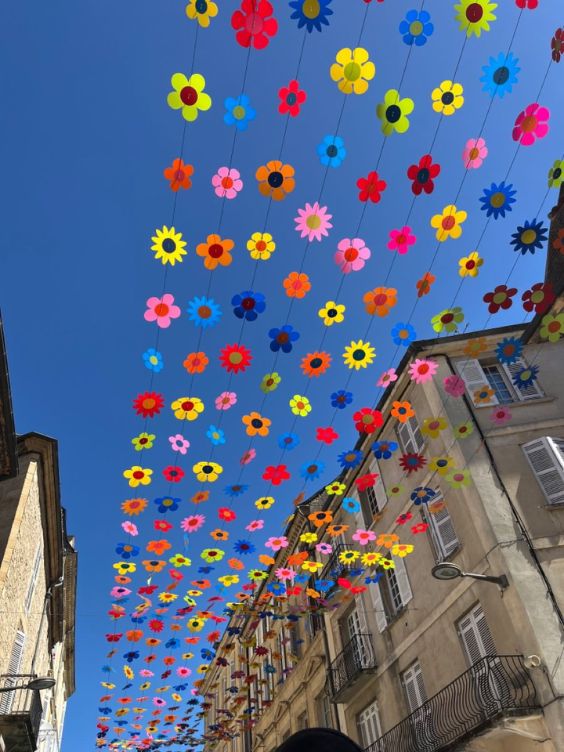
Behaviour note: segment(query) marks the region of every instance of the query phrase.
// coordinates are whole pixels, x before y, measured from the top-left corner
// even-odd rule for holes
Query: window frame
[[[546,501],[546,506],[556,508],[564,506],[564,438],[546,436],[542,436],[521,445],[521,449],[525,457],[537,484]],[[551,481],[546,479],[547,475],[552,472],[559,476],[561,489],[551,493],[547,484]],[[533,459],[533,451],[537,456],[539,452],[545,452],[545,457],[538,459],[536,468]],[[542,467],[538,462],[542,462],[551,461],[551,466]]]
[[[445,561],[460,549],[461,543],[456,531],[452,517],[441,491],[439,488],[435,489],[435,495],[432,500],[432,503],[441,500],[445,503],[444,509],[436,515],[430,512],[425,505],[421,505],[420,510],[422,521],[428,525],[429,538],[435,555],[436,563]],[[445,509],[454,534],[456,543],[452,548],[448,548],[444,543],[443,534],[437,522],[437,518]]]
[[[378,701],[375,699],[362,709],[356,716],[356,724],[359,740],[362,744],[363,748],[366,749],[377,742],[382,737],[382,729]],[[372,730],[377,735],[373,738]]]
[[[413,416],[403,423],[398,423],[395,428],[395,431],[398,443],[403,453],[420,453],[425,446],[425,438],[421,432],[416,416]],[[408,436],[406,441],[401,431],[407,432]]]

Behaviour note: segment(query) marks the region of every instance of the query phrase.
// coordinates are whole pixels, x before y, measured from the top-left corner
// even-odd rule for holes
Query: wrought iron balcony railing
[[[497,719],[506,716],[528,715],[539,708],[535,686],[524,664],[523,656],[494,656],[484,657],[404,719],[368,748],[364,752],[440,752],[485,729]]]
[[[363,674],[373,672],[377,669],[374,653],[371,634],[356,634],[352,638],[332,663],[330,668],[333,697],[334,701],[343,701],[343,696],[346,690],[352,687]]]
[[[332,553],[321,573],[320,579],[332,579],[336,580],[348,567],[339,561],[339,556],[343,551],[347,551],[354,548],[353,544],[341,543],[334,546]]]
[[[0,734],[4,739],[7,749],[17,752],[32,752],[36,749],[42,714],[42,705],[39,691],[26,688],[27,683],[32,679],[37,678],[33,675],[1,675],[0,680],[0,688],[5,689],[12,687],[17,688],[0,692]]]

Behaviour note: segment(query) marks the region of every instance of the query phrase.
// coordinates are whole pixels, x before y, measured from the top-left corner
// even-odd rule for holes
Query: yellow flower
[[[158,598],[161,603],[168,603],[172,602],[178,598],[178,595],[173,593],[167,592],[163,592],[159,594]]]
[[[198,397],[180,397],[171,404],[171,408],[173,411],[176,418],[180,420],[194,421],[204,410],[204,403]]]
[[[187,591],[187,595],[192,597],[196,597],[202,595],[203,591],[202,591],[198,589],[190,589]]]
[[[176,232],[174,227],[168,228],[167,226],[163,226],[162,230],[156,228],[156,235],[152,237],[153,244],[150,249],[155,252],[155,260],[161,260],[163,265],[169,264],[173,267],[177,261],[182,262],[182,256],[186,255],[185,247],[187,243],[182,240],[182,233]]]
[[[363,340],[359,340],[357,341],[351,341],[350,345],[346,346],[343,355],[344,363],[351,369],[359,370],[361,368],[365,368],[374,361],[375,354],[375,348],[372,347],[369,342],[363,342]]]
[[[207,620],[197,617],[192,617],[187,623],[187,629],[192,633],[201,631],[205,624]]]
[[[261,391],[266,394],[275,390],[281,382],[281,376],[276,372],[272,372],[264,375],[261,381],[260,386]]]
[[[293,414],[301,417],[305,417],[311,412],[312,408],[310,403],[308,399],[304,396],[297,394],[290,399],[289,403],[291,410]]]
[[[136,565],[132,562],[127,562],[122,561],[112,564],[113,568],[117,570],[118,574],[124,575],[136,572]]]
[[[448,205],[444,207],[442,214],[437,214],[433,216],[430,222],[431,226],[436,229],[436,239],[440,242],[444,242],[450,237],[456,239],[460,237],[462,233],[461,224],[467,219],[467,213],[462,210],[457,210],[456,205]]]
[[[318,562],[307,560],[301,564],[301,568],[306,571],[310,572],[315,573],[319,570],[324,566],[322,562]]]
[[[414,548],[413,544],[401,544],[397,543],[391,548],[392,555],[397,556],[403,558],[413,552]]]
[[[483,265],[484,261],[477,252],[472,252],[466,257],[459,259],[459,275],[464,278],[468,276],[473,278],[477,276],[479,272],[479,268]]]
[[[210,96],[204,92],[205,84],[205,79],[201,74],[195,73],[188,78],[183,73],[175,73],[171,78],[171,84],[174,90],[168,94],[167,101],[169,107],[176,110],[180,109],[185,120],[191,122],[195,120],[198,116],[199,111],[206,111],[211,108],[212,101]]]
[[[126,678],[129,679],[133,679],[135,674],[134,673],[130,666],[125,665],[123,668],[123,672]]]
[[[240,579],[238,575],[225,575],[218,577],[218,581],[222,583],[223,585],[227,587],[231,585],[239,583]]]
[[[344,564],[351,563],[357,560],[360,556],[360,552],[355,550],[348,550],[342,551],[339,555],[339,561]]]
[[[371,566],[378,563],[382,559],[383,555],[381,553],[373,552],[369,552],[364,554],[363,554],[361,558],[361,562],[363,566]]]
[[[422,434],[429,437],[434,439],[438,437],[441,431],[442,431],[448,426],[448,422],[443,417],[435,418],[431,417],[424,420],[420,430]]]
[[[269,509],[275,502],[275,498],[268,496],[266,497],[261,497],[254,502],[256,508],[261,509]]]
[[[108,682],[100,682],[101,686],[103,687],[111,690],[115,689],[115,684]]]
[[[323,307],[318,310],[318,316],[323,319],[324,326],[331,326],[337,323],[342,323],[344,320],[344,313],[346,309],[345,305],[340,305],[333,301],[327,301]]]
[[[325,490],[328,495],[334,495],[339,496],[343,495],[346,489],[346,485],[337,481],[336,481],[331,484],[325,486]]]
[[[197,673],[200,674],[205,674],[209,668],[209,664],[201,664],[197,669]]]
[[[140,485],[147,485],[151,483],[151,476],[153,472],[152,469],[144,468],[140,466],[133,466],[123,472],[123,477],[127,479],[130,487],[136,487]]]
[[[144,449],[148,449],[152,448],[156,436],[142,431],[138,436],[133,438],[131,442],[134,446],[136,451],[140,451]]]
[[[300,541],[307,543],[313,543],[317,542],[318,538],[317,534],[312,532],[307,532],[300,535]]]
[[[190,660],[194,658],[194,653],[192,652],[182,653],[182,660]]]
[[[368,82],[374,78],[375,74],[375,66],[369,59],[369,54],[367,50],[363,48],[343,48],[336,54],[336,63],[331,64],[330,73],[331,79],[337,83],[339,90],[346,94],[364,94],[368,88]]]
[[[438,473],[440,475],[446,475],[454,465],[454,458],[447,456],[437,456],[439,457],[434,457],[429,461],[428,468],[430,471]]]
[[[462,85],[453,82],[449,80],[444,80],[439,87],[432,90],[432,105],[435,112],[448,116],[452,115],[456,110],[461,108],[464,104],[463,89]]]
[[[460,4],[453,6],[457,12],[454,18],[460,23],[459,30],[466,30],[466,36],[470,37],[473,35],[480,37],[482,31],[490,31],[489,21],[495,21],[496,17],[492,11],[499,7],[497,3],[490,2],[489,0],[461,0]]]
[[[210,26],[210,19],[216,17],[218,13],[218,7],[216,3],[211,0],[189,0],[185,10],[187,17],[191,20],[196,20],[201,27],[206,28]]]
[[[213,482],[217,480],[219,476],[223,471],[223,467],[216,463],[203,461],[195,464],[192,469],[195,474],[198,481],[203,482]]]
[[[461,424],[454,429],[454,435],[456,439],[462,439],[466,438],[472,434],[474,429],[473,426],[472,421],[468,421],[462,424]]]
[[[398,91],[394,89],[389,89],[384,96],[384,102],[377,105],[376,112],[378,117],[382,123],[381,128],[382,132],[385,136],[389,136],[395,131],[401,134],[406,132],[409,128],[409,121],[407,116],[413,112],[414,106],[413,100],[408,98],[401,99]]]
[[[394,561],[386,558],[382,558],[380,562],[380,564],[383,568],[384,569],[391,569],[395,568],[395,564]]]
[[[247,242],[247,249],[250,253],[251,258],[255,260],[268,260],[276,248],[276,244],[273,239],[272,235],[268,233],[255,232]]]

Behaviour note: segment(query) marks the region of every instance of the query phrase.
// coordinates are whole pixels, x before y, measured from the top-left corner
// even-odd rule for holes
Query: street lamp
[[[49,689],[53,687],[56,683],[54,679],[50,677],[38,677],[31,679],[26,685],[19,685],[0,687],[0,693],[5,692],[10,692],[21,689],[40,690]]]
[[[478,580],[495,583],[503,590],[509,586],[508,577],[504,574],[497,576],[492,576],[468,572],[464,572],[458,565],[448,562],[441,562],[433,567],[431,571],[432,576],[437,579],[443,581],[448,581],[456,579],[460,577],[469,577]]]

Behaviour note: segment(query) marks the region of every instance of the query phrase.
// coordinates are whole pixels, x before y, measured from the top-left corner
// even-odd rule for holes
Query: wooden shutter
[[[13,686],[18,684],[17,676],[20,672],[22,667],[26,636],[22,630],[18,628],[14,641],[9,661],[7,675],[4,681],[4,687]],[[13,692],[8,692],[0,694],[0,715],[7,715],[10,711],[14,697]]]
[[[534,399],[544,396],[544,394],[537,381],[534,381],[530,386],[524,387],[519,387],[512,379],[521,371],[529,367],[527,362],[522,358],[518,358],[513,364],[501,364],[501,365],[508,377],[512,387],[519,399],[523,401]]]
[[[396,577],[401,598],[404,607],[413,597],[404,560],[400,557],[394,557],[395,567],[394,572]]]
[[[557,504],[564,503],[564,439],[547,437],[542,437],[521,446],[546,499],[549,504]]]
[[[363,748],[368,747],[376,742],[381,737],[381,728],[379,716],[378,705],[375,700],[358,715],[357,722],[359,733]]]
[[[456,534],[450,514],[446,505],[438,513],[432,513],[423,505],[421,505],[421,513],[423,518],[429,525],[429,529],[436,553],[436,557],[438,561],[443,561],[459,547],[459,541]],[[433,499],[433,503],[443,498],[439,490]]]
[[[467,661],[470,666],[487,656],[496,654],[496,650],[494,642],[481,605],[478,602],[458,623],[458,629]]]
[[[426,702],[427,697],[420,665],[416,660],[402,675],[402,680],[410,712],[413,712]]]
[[[375,612],[375,616],[378,630],[381,633],[387,628],[387,617],[381,592],[379,583],[370,583],[368,586]]]
[[[469,360],[460,361],[455,364],[456,370],[465,383],[468,394],[474,405],[478,404],[474,401],[474,393],[479,389],[490,386],[487,378],[478,360],[474,359],[467,359]],[[495,395],[492,395],[491,400],[486,404],[491,405],[499,404]]]

